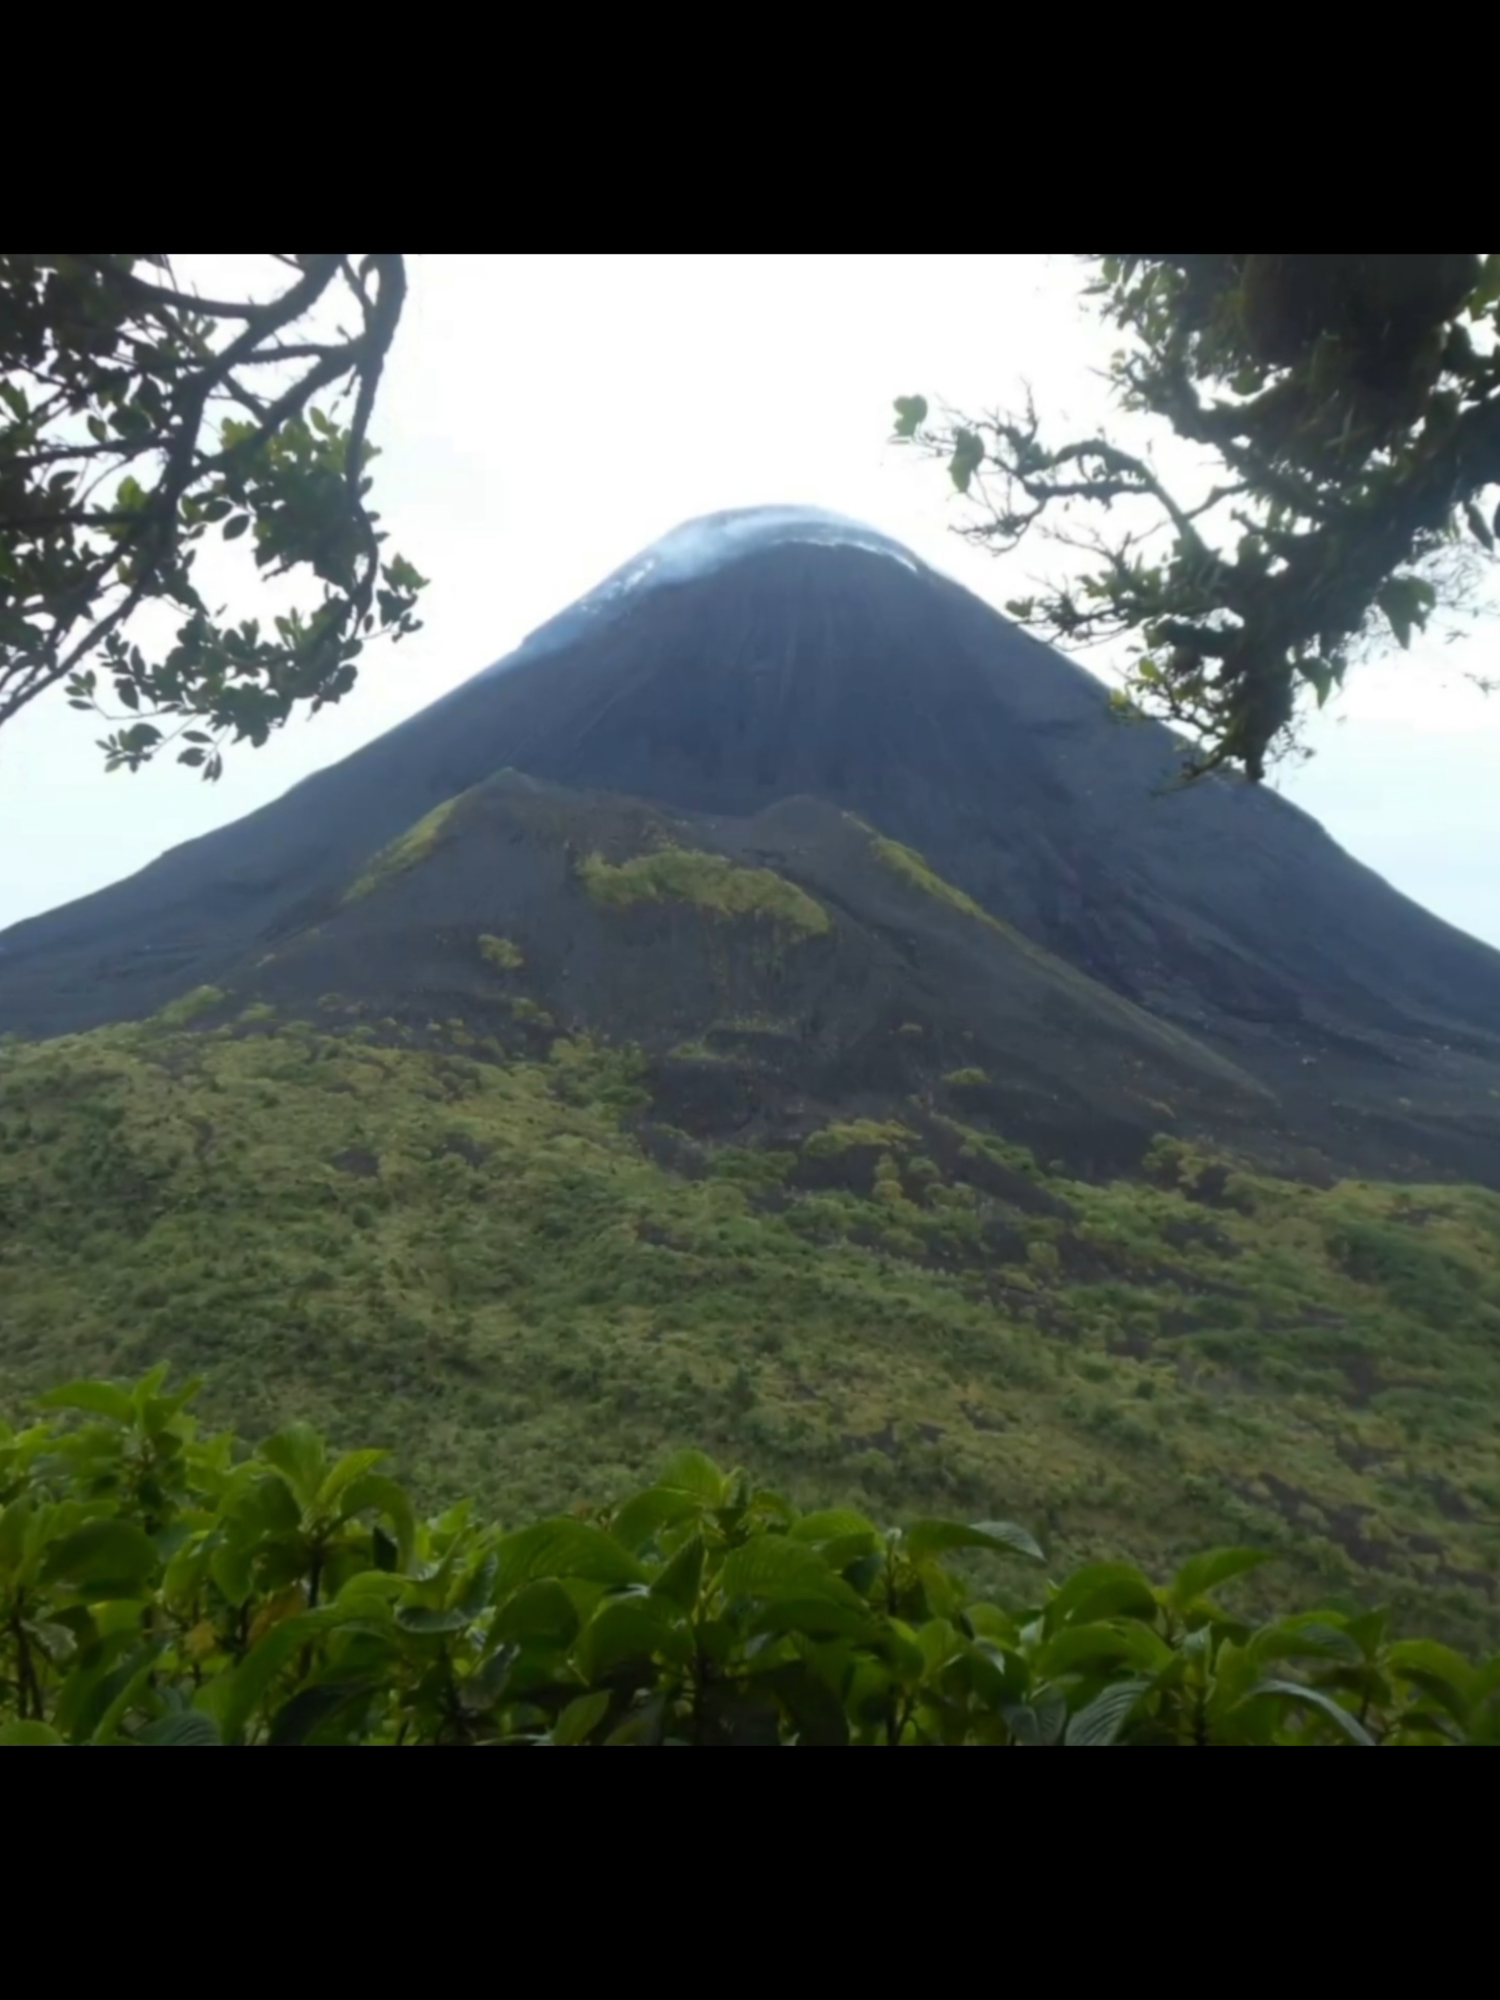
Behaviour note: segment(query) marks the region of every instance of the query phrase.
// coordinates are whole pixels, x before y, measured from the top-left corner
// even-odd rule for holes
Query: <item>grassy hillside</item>
[[[628,1053],[559,1038],[543,1060],[508,1059],[457,1024],[282,1020],[263,1005],[233,1018],[211,990],[156,1022],[0,1051],[0,1402],[11,1416],[27,1394],[75,1373],[136,1374],[156,1359],[206,1375],[205,1413],[256,1435],[299,1416],[341,1438],[388,1445],[428,1499],[472,1491],[512,1518],[626,1490],[682,1443],[751,1463],[802,1502],[853,1498],[889,1516],[927,1510],[1025,1521],[1061,1561],[1123,1555],[1156,1570],[1209,1542],[1256,1541],[1279,1551],[1264,1594],[1357,1587],[1430,1631],[1491,1642],[1500,1628],[1493,1582],[1500,1550],[1500,1197],[1472,1190],[1343,1184],[1319,1190],[1236,1171],[1172,1140],[1154,1149],[1147,1179],[1093,1186],[1053,1175],[964,1116],[976,1072],[961,1071],[901,1116],[826,1126],[797,1147],[760,1151],[699,1143],[652,1118],[650,1066]]]

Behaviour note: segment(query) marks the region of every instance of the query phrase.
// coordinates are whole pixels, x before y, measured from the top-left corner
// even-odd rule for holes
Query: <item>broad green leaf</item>
[[[240,1735],[270,1685],[302,1648],[337,1626],[350,1624],[350,1613],[337,1605],[288,1616],[270,1628],[227,1679],[226,1693],[216,1707],[224,1737],[232,1742]]]
[[[705,1545],[701,1535],[693,1535],[678,1549],[653,1580],[651,1590],[652,1596],[666,1600],[686,1612],[691,1613],[697,1601],[705,1558]]]
[[[988,1521],[971,1524],[932,1519],[915,1521],[906,1531],[903,1540],[904,1551],[912,1561],[919,1564],[939,1555],[962,1549],[988,1549],[1003,1553],[1020,1554],[1040,1563],[1046,1559],[1032,1535],[1018,1525],[1008,1522]]]
[[[862,1599],[813,1550],[785,1535],[759,1535],[727,1554],[720,1573],[720,1583],[727,1600],[745,1597],[816,1602],[842,1607],[864,1619],[869,1615]]]
[[[832,1600],[821,1594],[805,1596],[779,1594],[767,1599],[753,1620],[752,1632],[763,1635],[797,1633],[812,1639],[825,1639],[837,1637],[873,1639],[879,1625],[870,1608],[854,1593],[852,1602]],[[915,1671],[920,1672],[919,1655]]]
[[[560,1582],[546,1578],[522,1586],[502,1605],[490,1628],[489,1642],[548,1643],[561,1647],[571,1644],[579,1628],[579,1613],[570,1595]]]
[[[64,1746],[64,1738],[48,1723],[32,1720],[13,1720],[0,1725],[0,1747],[33,1747]]]
[[[1346,1630],[1315,1614],[1285,1618],[1262,1628],[1253,1635],[1249,1649],[1256,1659],[1265,1662],[1279,1658],[1324,1658],[1352,1665],[1360,1662],[1364,1656],[1359,1646]]]
[[[692,1642],[680,1620],[660,1601],[640,1594],[605,1599],[577,1642],[574,1655],[579,1672],[587,1682],[600,1680],[625,1661],[661,1654],[680,1665],[692,1656]]]
[[[137,1525],[115,1517],[89,1521],[48,1548],[42,1575],[48,1583],[66,1583],[87,1600],[134,1596],[158,1566],[159,1556],[150,1538]]]
[[[313,1733],[339,1716],[361,1706],[376,1686],[367,1680],[320,1683],[295,1693],[275,1715],[267,1740],[271,1747],[280,1747],[303,1744]]]
[[[1107,1685],[1095,1698],[1068,1719],[1064,1740],[1067,1747],[1106,1747],[1115,1744],[1143,1695],[1148,1691],[1150,1683],[1142,1679],[1129,1679]]]
[[[76,1380],[36,1398],[38,1405],[46,1409],[76,1409],[105,1417],[126,1426],[134,1422],[136,1414],[135,1405],[129,1392],[115,1384],[92,1380]]]
[[[281,1472],[301,1508],[310,1510],[315,1504],[326,1462],[326,1446],[319,1433],[307,1424],[291,1424],[264,1441],[260,1449],[261,1458]]]
[[[558,1746],[572,1746],[582,1744],[608,1712],[611,1698],[608,1691],[598,1691],[580,1696],[569,1703],[559,1716],[550,1733],[551,1744]]]
[[[1159,1614],[1158,1600],[1147,1578],[1133,1566],[1117,1563],[1099,1563],[1085,1566],[1071,1574],[1053,1594],[1046,1606],[1045,1625],[1050,1634],[1066,1623],[1091,1623],[1102,1619],[1122,1616],[1154,1622]]]
[[[841,1701],[805,1661],[784,1662],[754,1675],[754,1685],[771,1691],[783,1705],[795,1726],[798,1744],[808,1747],[847,1747],[849,1734],[848,1719]]]
[[[211,1716],[201,1711],[188,1709],[166,1715],[146,1726],[133,1740],[138,1744],[160,1746],[195,1747],[219,1746],[222,1741],[218,1727]]]
[[[869,1536],[878,1538],[878,1531],[868,1518],[854,1510],[843,1508],[827,1508],[800,1516],[790,1528],[791,1538],[817,1547],[830,1543]]]
[[[668,1458],[655,1483],[658,1487],[677,1490],[693,1496],[707,1506],[716,1506],[722,1503],[727,1483],[725,1476],[717,1465],[705,1454],[696,1450],[682,1450]]]
[[[1247,1547],[1224,1547],[1205,1551],[1191,1558],[1178,1569],[1168,1589],[1167,1602],[1172,1609],[1180,1613],[1222,1583],[1272,1559],[1267,1552]]]
[[[372,1467],[389,1454],[376,1448],[344,1453],[323,1480],[316,1494],[315,1507],[320,1516],[330,1514],[341,1494]],[[348,1511],[358,1511],[357,1507]]]
[[[632,1552],[640,1551],[664,1528],[673,1527],[703,1513],[703,1503],[699,1498],[679,1488],[653,1486],[635,1494],[618,1509],[611,1521],[610,1533],[621,1546]]]
[[[1326,1693],[1302,1683],[1268,1677],[1259,1682],[1251,1691],[1247,1699],[1269,1694],[1292,1700],[1314,1709],[1328,1718],[1355,1744],[1373,1747],[1374,1740],[1354,1715]]]
[[[212,1551],[209,1560],[209,1573],[215,1586],[228,1603],[237,1607],[249,1597],[252,1585],[253,1551],[250,1547],[232,1544],[222,1544]]]
[[[1474,1697],[1478,1676],[1473,1666],[1456,1650],[1430,1638],[1396,1641],[1386,1650],[1385,1663],[1389,1670],[1398,1675],[1421,1674],[1427,1683],[1442,1682],[1460,1703],[1467,1705]]]
[[[23,1493],[0,1512],[0,1573],[19,1570],[28,1545],[29,1532],[35,1518],[35,1508],[29,1495]]]
[[[416,1520],[410,1497],[399,1481],[387,1475],[367,1472],[344,1489],[342,1510],[346,1517],[365,1512],[376,1512],[385,1515],[396,1532],[398,1564],[403,1570],[410,1567],[416,1540]]]
[[[107,1745],[116,1742],[120,1726],[135,1707],[145,1698],[165,1645],[164,1640],[157,1639],[137,1648],[99,1688],[91,1708],[91,1725],[86,1740],[94,1745]],[[106,1705],[98,1713],[100,1701],[107,1697]]]
[[[1001,1709],[1003,1717],[1017,1743],[1024,1746],[1041,1747],[1057,1744],[1067,1720],[1066,1699],[1059,1689],[1047,1688],[1040,1691],[1031,1702],[1010,1704]]]
[[[1148,1674],[1155,1674],[1172,1661],[1173,1651],[1156,1632],[1140,1620],[1125,1618],[1117,1620],[1064,1626],[1046,1643],[1036,1660],[1036,1671],[1050,1678],[1083,1670],[1098,1669],[1112,1662],[1127,1663]]]
[[[522,1584],[541,1577],[578,1577],[605,1584],[621,1584],[646,1580],[642,1566],[616,1539],[598,1527],[564,1516],[545,1520],[503,1537],[497,1546],[496,1599],[501,1601]]]

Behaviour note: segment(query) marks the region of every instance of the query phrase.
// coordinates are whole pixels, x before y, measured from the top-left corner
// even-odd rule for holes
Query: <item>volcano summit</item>
[[[168,853],[133,878],[0,935],[0,1027],[43,1037],[144,1016],[207,987],[226,1022],[254,1002],[305,1012],[330,993],[373,1019],[483,1021],[504,1048],[572,1030],[632,1041],[649,1055],[659,1116],[676,1132],[773,1140],[837,1114],[874,1117],[958,1089],[968,1114],[1091,1171],[1128,1164],[1160,1129],[1202,1135],[1300,1171],[1500,1181],[1500,955],[1430,916],[1343,852],[1309,817],[1270,792],[1225,777],[1173,789],[1174,739],[1160,726],[1118,722],[1098,682],[876,531],[811,509],[767,508],[712,516],[675,530],[485,671],[395,730],[245,819]]]

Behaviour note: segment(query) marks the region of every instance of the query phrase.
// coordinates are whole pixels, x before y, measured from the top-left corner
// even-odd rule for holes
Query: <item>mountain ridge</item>
[[[130,880],[0,935],[0,1027],[45,1034],[144,1015],[318,920],[371,857],[434,810],[508,767],[577,792],[625,795],[669,811],[747,821],[787,797],[815,797],[925,856],[939,877],[1055,958],[1198,1041],[1291,1103],[1315,1104],[1324,1129],[1339,1115],[1383,1119],[1404,1162],[1495,1182],[1500,1172],[1500,956],[1421,910],[1346,855],[1304,813],[1258,788],[1219,778],[1163,794],[1177,750],[1166,730],[1112,719],[1103,687],[1023,634],[968,592],[857,525],[773,513],[690,524],[614,575],[496,664],[375,742],[241,821],[172,851]]]

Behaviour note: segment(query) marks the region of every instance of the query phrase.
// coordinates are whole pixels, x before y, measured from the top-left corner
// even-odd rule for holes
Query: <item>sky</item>
[[[998,606],[1047,570],[1039,551],[996,562],[952,533],[963,514],[940,468],[888,442],[892,398],[914,392],[970,410],[1011,403],[1028,382],[1042,411],[1092,427],[1108,408],[1101,376],[1112,343],[1083,302],[1071,258],[1016,256],[421,256],[410,259],[410,300],[379,397],[375,498],[396,547],[431,578],[420,635],[368,657],[357,688],[339,707],[293,722],[262,749],[233,748],[217,786],[170,762],[133,774],[103,772],[98,721],[45,697],[0,731],[0,928],[131,874],[165,849],[238,817],[393,726],[489,663],[646,544],[688,517],[729,507],[782,502],[828,507],[875,525]],[[1472,690],[1464,673],[1500,675],[1500,615],[1450,644],[1419,641],[1411,654],[1364,664],[1307,734],[1311,762],[1281,769],[1274,782],[1391,883],[1459,927],[1500,946],[1500,701]],[[176,273],[208,291],[267,278],[265,259],[180,257]],[[254,588],[232,608],[250,615]]]

